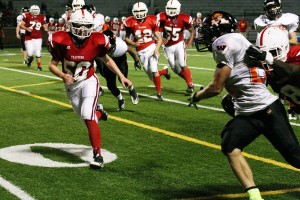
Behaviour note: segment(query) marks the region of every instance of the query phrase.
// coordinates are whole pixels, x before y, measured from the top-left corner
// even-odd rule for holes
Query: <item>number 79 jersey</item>
[[[142,21],[137,20],[132,16],[128,17],[124,23],[124,24],[126,28],[126,32],[132,33],[134,37],[134,41],[139,43],[141,45],[136,48],[138,52],[139,51],[146,48],[152,44],[155,43],[154,36],[153,37],[154,32],[159,32],[159,29],[156,21],[156,17],[153,15],[149,15]]]
[[[25,22],[25,26],[28,28],[32,29],[32,32],[27,32],[26,30],[25,39],[26,40],[37,39],[42,38],[42,30],[43,26],[46,22],[46,17],[42,14],[40,14],[35,17],[30,13],[28,12],[24,13],[23,14],[23,21]]]
[[[257,65],[251,65],[250,60],[245,56],[246,50],[251,44],[244,36],[238,33],[228,33],[221,36],[215,40],[212,46],[213,55],[218,67],[225,65],[231,68],[231,72],[225,83],[225,87],[228,92],[233,96],[234,100],[234,106],[237,115],[249,115],[255,112],[263,109],[279,98],[270,92],[266,86],[266,77],[265,70],[261,66]]]
[[[108,37],[101,33],[93,32],[90,37],[85,39],[84,43],[79,47],[76,46],[71,37],[71,33],[63,31],[58,31],[49,36],[48,41],[48,50],[51,54],[53,59],[62,62],[62,71],[69,74],[73,76],[76,82],[88,79],[90,77],[95,73],[93,65],[94,61],[96,57],[103,57],[108,52],[109,46],[109,41]]]

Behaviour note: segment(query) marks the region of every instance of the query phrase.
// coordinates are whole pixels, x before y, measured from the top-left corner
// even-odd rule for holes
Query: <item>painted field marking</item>
[[[2,177],[0,175],[0,185],[7,190],[12,194],[22,200],[34,200],[34,198],[25,192],[20,188],[16,186],[10,182],[6,180]]]
[[[180,199],[183,200],[207,200],[224,199],[232,199],[243,198],[247,198],[248,196],[248,194],[244,193],[240,193],[236,194],[224,194],[208,196],[204,197],[200,197],[188,198]],[[264,196],[271,196],[283,194],[295,192],[300,192],[300,188],[289,188],[291,189],[275,190],[265,191],[261,192],[261,195]]]
[[[164,134],[169,136],[187,141],[209,147],[214,149],[221,150],[221,149],[220,145],[213,144],[208,142],[197,139],[187,136],[169,131],[155,127],[141,123],[126,119],[111,115],[109,115],[109,118],[114,120],[139,127]],[[276,166],[287,169],[300,172],[300,169],[295,168],[288,164],[280,162],[267,158],[261,157],[243,152],[244,156],[249,158]],[[23,91],[16,90],[5,86],[0,85],[0,88],[9,91],[21,94],[28,96],[45,101],[55,104],[63,106],[68,108],[72,108],[70,104],[68,104],[52,99],[29,93],[26,93]]]

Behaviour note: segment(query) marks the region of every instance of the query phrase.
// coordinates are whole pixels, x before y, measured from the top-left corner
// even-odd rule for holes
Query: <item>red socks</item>
[[[97,151],[95,152],[100,155],[101,155],[101,151],[100,147],[101,141],[100,132],[100,128],[95,120],[85,120],[85,121],[88,131],[90,142],[92,146],[93,149]]]
[[[184,79],[185,79],[186,83],[190,86],[191,85],[193,85],[191,73],[189,68],[185,67],[186,68],[182,68],[182,70],[179,75]]]
[[[161,81],[160,76],[155,76],[153,79],[154,84],[156,88],[158,94],[161,94]]]
[[[167,74],[167,70],[165,69],[161,70],[158,71],[158,72],[160,76],[165,75]]]

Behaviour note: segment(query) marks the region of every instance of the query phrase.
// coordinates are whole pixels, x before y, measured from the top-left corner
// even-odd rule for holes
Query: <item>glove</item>
[[[188,98],[188,100],[190,103],[189,102],[188,107],[194,106],[197,110],[198,108],[198,107],[196,103],[200,101],[201,100],[197,98],[196,95],[197,92],[196,92]],[[204,89],[204,88],[202,85],[199,90],[200,91]]]
[[[134,65],[136,71],[138,67],[139,70],[141,70],[142,66],[142,64],[140,60],[136,61],[135,61]]]
[[[195,96],[197,94],[195,93],[190,97],[189,96],[188,100],[190,103],[189,102],[188,107],[194,106],[198,111],[198,107],[196,103],[200,100],[197,100]]]
[[[266,61],[266,63],[272,65],[274,60],[274,59],[271,53],[269,52],[264,51],[255,46],[249,46],[249,47],[246,51],[246,53],[250,56],[248,57],[256,59],[260,61]]]

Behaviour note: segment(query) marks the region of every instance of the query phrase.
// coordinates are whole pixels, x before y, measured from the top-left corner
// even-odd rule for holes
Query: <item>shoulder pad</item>
[[[164,12],[162,12],[158,14],[157,14],[156,18],[157,17],[159,21],[165,21],[167,17],[166,13]]]
[[[72,44],[72,40],[68,32],[62,31],[58,31],[52,34],[52,41],[59,44],[66,45],[70,45]]]
[[[94,44],[98,46],[99,45],[103,45],[105,46],[109,44],[109,39],[105,34],[98,32],[93,32],[90,37],[90,40],[93,41]]]
[[[156,16],[154,15],[147,15],[147,19],[148,18],[152,20],[153,18],[156,22]]]
[[[288,25],[296,23],[296,25],[299,21],[299,17],[296,15],[292,13],[284,13],[280,18],[281,23],[284,25]]]
[[[124,25],[128,27],[131,27],[134,22],[135,22],[135,18],[132,16],[128,17],[124,22]]]

